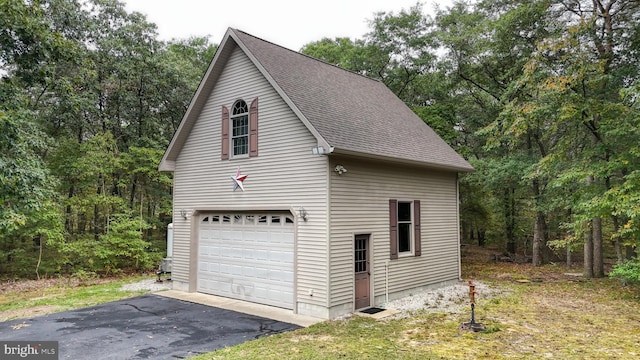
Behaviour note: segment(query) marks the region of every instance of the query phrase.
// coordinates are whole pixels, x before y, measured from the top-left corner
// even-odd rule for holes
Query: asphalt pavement
[[[152,294],[149,294],[81,309],[24,319],[17,319],[0,323],[0,341],[59,341],[59,359],[90,359],[94,360],[111,359],[181,359],[266,336],[300,328],[300,326],[267,318]]]

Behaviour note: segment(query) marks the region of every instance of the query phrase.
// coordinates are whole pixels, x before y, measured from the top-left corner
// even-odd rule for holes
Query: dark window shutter
[[[420,200],[414,200],[413,205],[414,203],[414,244],[415,248],[414,253],[415,256],[421,256],[421,222],[420,215],[421,217],[420,210]]]
[[[230,145],[229,147],[230,139],[229,131],[230,123],[229,114],[229,110],[226,106],[222,106],[222,110],[221,137],[221,160],[225,160],[229,159],[229,155]]]
[[[252,157],[258,156],[258,98],[255,98],[251,103],[249,111],[249,156]]]
[[[397,200],[393,199],[389,199],[389,216],[390,230],[389,234],[390,240],[390,259],[398,259],[398,243],[397,239],[398,225],[397,218],[398,220],[397,207]]]

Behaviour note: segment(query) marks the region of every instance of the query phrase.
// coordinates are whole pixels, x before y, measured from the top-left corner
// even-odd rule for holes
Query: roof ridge
[[[365,78],[365,79],[384,84],[380,79],[376,79],[357,72],[352,70],[346,69],[335,64],[330,63],[326,61],[307,55],[298,51],[293,50],[283,46],[264,39],[254,35],[248,33],[242,30],[235,28],[229,28],[233,31],[239,32],[243,34],[277,47],[307,58],[314,61],[330,66],[349,73]]]

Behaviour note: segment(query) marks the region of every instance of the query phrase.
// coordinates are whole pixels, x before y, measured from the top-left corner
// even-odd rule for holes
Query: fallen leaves
[[[22,328],[30,326],[31,325],[24,322],[21,323],[12,325],[11,324],[11,328],[14,330],[18,330]]]

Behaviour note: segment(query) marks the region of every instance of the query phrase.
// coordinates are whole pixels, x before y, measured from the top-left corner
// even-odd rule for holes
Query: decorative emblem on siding
[[[246,179],[248,175],[241,175],[240,168],[238,168],[235,176],[231,176],[231,177],[234,182],[234,187],[233,191],[236,191],[239,187],[243,192],[244,190],[243,183],[245,179]]]

